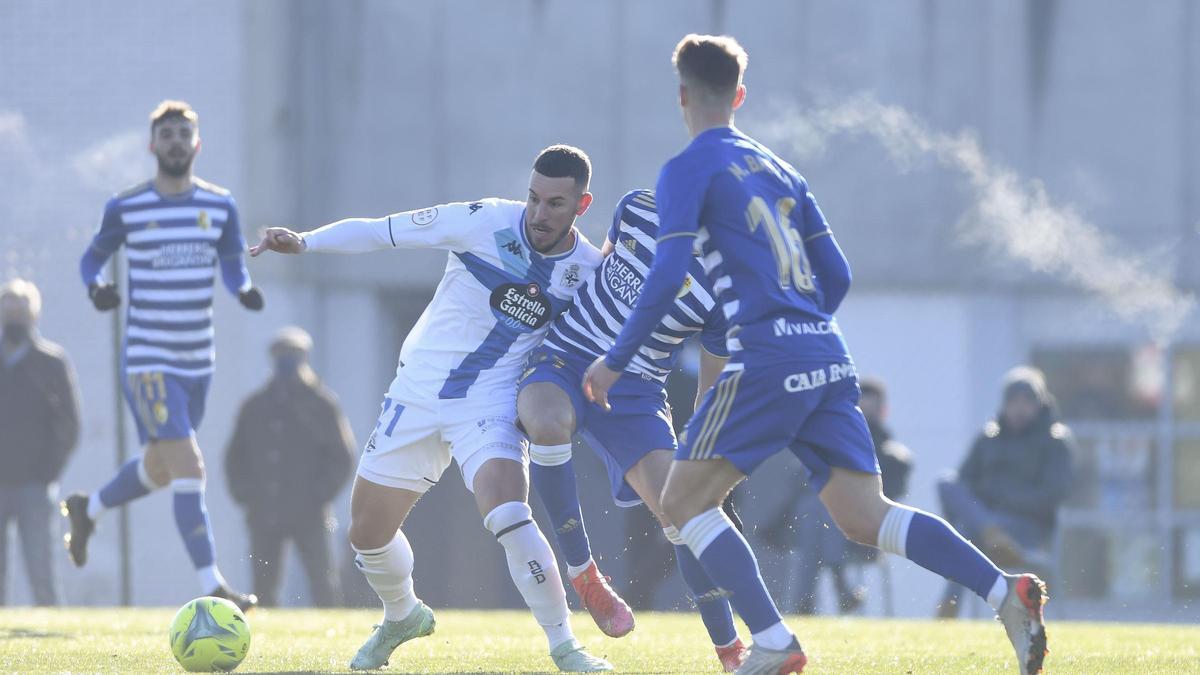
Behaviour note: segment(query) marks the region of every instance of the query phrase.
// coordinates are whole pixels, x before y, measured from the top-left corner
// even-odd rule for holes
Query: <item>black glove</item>
[[[252,287],[244,291],[239,293],[238,298],[241,304],[246,308],[253,311],[258,311],[262,309],[265,303],[263,294],[257,287]]]
[[[115,284],[107,283],[109,284],[91,284],[88,288],[88,295],[97,310],[102,311],[107,311],[115,308],[120,305],[120,297],[116,289]]]

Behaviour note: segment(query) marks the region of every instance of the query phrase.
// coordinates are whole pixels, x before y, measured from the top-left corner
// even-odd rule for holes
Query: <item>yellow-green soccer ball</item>
[[[172,622],[169,635],[171,649],[176,659],[185,670],[195,672],[233,671],[248,654],[250,644],[250,630],[244,614],[234,603],[224,599],[213,597],[200,597],[189,602],[179,609]]]

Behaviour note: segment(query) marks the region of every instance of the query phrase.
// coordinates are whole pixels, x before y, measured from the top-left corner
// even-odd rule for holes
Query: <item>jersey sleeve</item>
[[[471,232],[478,231],[488,216],[474,214],[487,208],[484,202],[443,204],[423,209],[395,213],[381,218],[367,219],[346,219],[329,224],[303,235],[309,251],[351,253],[390,248],[431,248],[449,250],[462,250],[470,247]]]
[[[626,193],[619,202],[614,212],[611,226],[607,235],[607,240],[615,244],[619,242],[621,226],[624,221],[627,209],[637,201],[643,209],[655,210],[655,193],[647,189],[637,189]]]
[[[223,283],[231,294],[236,295],[249,289],[252,285],[243,254],[246,248],[246,243],[242,232],[236,203],[230,197],[227,209],[227,218],[217,243],[219,262]]]
[[[82,280],[85,286],[100,283],[100,275],[105,264],[112,254],[118,250],[125,240],[125,227],[116,208],[114,199],[107,202],[98,230],[81,259],[80,268]]]
[[[806,181],[802,177],[799,181],[799,190],[801,205],[801,212],[803,219],[801,234],[805,243],[823,236],[830,236],[832,232]]]
[[[229,198],[227,209],[227,219],[223,226],[222,231],[217,243],[218,255],[222,258],[241,256],[247,247],[240,225],[240,219],[236,203],[233,199]]]

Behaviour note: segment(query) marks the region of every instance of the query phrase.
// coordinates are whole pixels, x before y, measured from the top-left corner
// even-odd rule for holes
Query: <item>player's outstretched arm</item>
[[[289,229],[281,227],[270,227],[264,231],[261,241],[256,245],[251,247],[249,251],[251,257],[256,257],[267,251],[273,251],[286,254],[299,254],[304,252],[307,247],[304,238],[299,234]]]

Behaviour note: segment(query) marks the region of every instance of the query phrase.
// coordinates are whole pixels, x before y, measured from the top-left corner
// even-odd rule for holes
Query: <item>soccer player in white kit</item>
[[[547,635],[553,661],[565,673],[611,670],[611,664],[586,652],[571,632],[565,593],[553,551],[533,520],[528,502],[527,445],[515,425],[516,382],[530,350],[539,345],[552,320],[570,305],[577,288],[599,263],[602,255],[573,225],[591,204],[589,159],[580,149],[556,144],[541,152],[534,164],[526,202],[496,199],[449,204],[372,219],[345,219],[301,235],[285,228],[269,228],[251,253],[360,252],[391,248],[436,248],[450,251],[446,269],[434,296],[401,348],[399,368],[383,403],[381,415],[361,457],[353,490],[349,536],[360,569],[383,602],[385,617],[351,662],[351,669],[381,668],[399,643],[434,632],[434,615],[413,591],[413,551],[400,526],[413,506],[455,458],[486,525],[504,548],[512,579]]]

